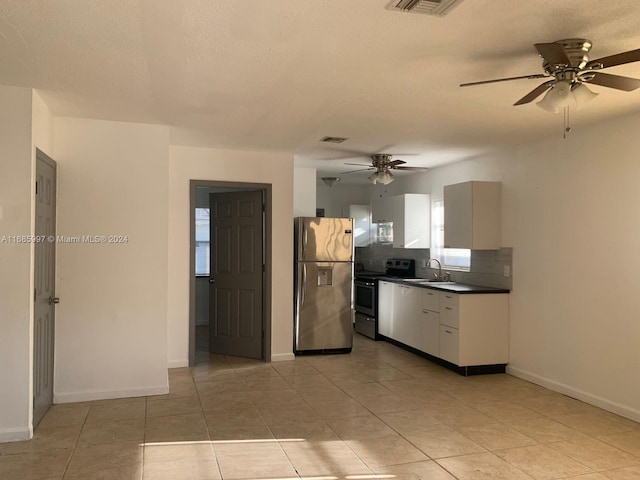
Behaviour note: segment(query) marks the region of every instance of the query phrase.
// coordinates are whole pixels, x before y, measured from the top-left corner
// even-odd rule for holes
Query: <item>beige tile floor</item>
[[[292,361],[269,364],[235,357],[200,355],[197,367],[170,370],[170,395],[55,405],[46,415],[31,442],[0,444],[0,480],[164,480],[273,479],[355,480],[380,479],[479,480],[519,479],[640,480],[640,424],[507,375],[462,377],[391,345],[356,335],[353,354],[299,357]]]

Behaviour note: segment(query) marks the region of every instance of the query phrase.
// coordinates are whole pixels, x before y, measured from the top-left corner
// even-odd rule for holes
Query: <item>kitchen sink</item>
[[[419,280],[414,280],[415,283],[418,283],[428,285],[449,285],[457,283],[454,281],[439,281],[424,279],[417,279]]]

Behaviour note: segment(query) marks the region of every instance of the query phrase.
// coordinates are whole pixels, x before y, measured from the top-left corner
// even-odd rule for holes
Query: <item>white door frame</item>
[[[54,389],[55,341],[55,305],[57,301],[55,285],[56,249],[55,239],[46,238],[34,245],[34,254],[33,276],[34,282],[33,299],[34,303],[33,312],[32,352],[31,383],[32,392],[30,406],[33,428],[35,428],[53,402]],[[38,209],[39,195],[47,195],[47,184],[40,184],[38,177],[38,171],[41,164],[43,168],[50,167],[53,171],[53,179],[50,192],[53,204],[52,223],[53,232],[47,232],[47,236],[56,235],[57,199],[57,163],[43,152],[36,148],[35,179],[36,184],[34,197],[35,211],[33,230],[36,235],[40,235],[44,232],[38,232]],[[42,289],[38,290],[40,278],[48,277],[52,282],[47,289],[49,311],[51,316],[50,321],[44,331],[50,339],[46,344],[44,354],[46,358],[41,358],[43,351],[39,348],[38,341],[43,333],[37,325],[39,319],[38,314],[47,298],[42,299]],[[43,248],[51,247],[51,255],[48,260],[53,272],[38,272],[38,260]],[[45,388],[44,392],[49,397],[41,397],[36,406],[38,388]],[[43,378],[46,383],[42,384]],[[43,288],[47,287],[45,282]],[[42,403],[43,399],[47,403]]]

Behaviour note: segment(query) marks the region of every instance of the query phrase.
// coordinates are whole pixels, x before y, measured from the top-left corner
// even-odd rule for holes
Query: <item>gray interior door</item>
[[[36,165],[36,195],[35,218],[35,269],[33,369],[34,412],[33,419],[34,427],[38,424],[53,402],[55,311],[56,300],[55,293],[55,241],[51,241],[56,235],[55,225],[56,203],[56,163],[41,152],[37,150]]]
[[[241,356],[259,359],[263,358],[263,212],[262,191],[243,191],[227,193],[210,193],[210,239],[211,243],[210,270],[210,353]]]

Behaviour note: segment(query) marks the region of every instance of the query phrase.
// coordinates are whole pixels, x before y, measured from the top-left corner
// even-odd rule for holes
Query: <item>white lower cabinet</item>
[[[398,325],[398,336],[397,340],[416,349],[422,349],[422,303],[421,288],[402,285],[397,285],[399,293],[399,298],[398,302],[401,306],[401,310],[402,314],[398,316],[395,323]]]
[[[384,281],[379,281],[378,288],[378,315],[377,319],[378,325],[378,333],[390,338],[394,338],[392,330],[392,326],[395,306],[393,296],[394,290],[393,288],[395,284]]]
[[[459,366],[459,330],[455,328],[444,325],[439,325],[439,345],[440,343],[439,358]]]
[[[440,292],[440,358],[462,367],[468,366],[508,364],[508,294],[472,294],[460,295],[447,292]]]
[[[438,312],[423,310],[422,313],[422,351],[436,357],[440,357],[440,315]]]
[[[380,281],[379,286],[379,314],[378,323],[379,333],[387,337],[461,367],[508,364],[508,294],[504,293],[458,294]]]
[[[440,298],[441,292],[429,289],[422,289],[422,351],[436,357],[440,357],[440,312]]]

